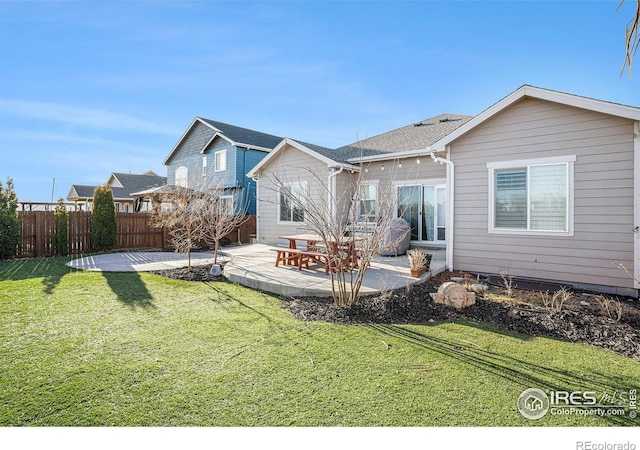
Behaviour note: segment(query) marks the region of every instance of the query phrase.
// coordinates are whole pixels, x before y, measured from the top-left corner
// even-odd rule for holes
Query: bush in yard
[[[117,227],[116,214],[112,191],[108,185],[97,186],[94,192],[94,198],[93,209],[91,215],[91,243],[93,248],[98,251],[107,251],[111,249],[116,245],[117,239]]]
[[[17,251],[17,247],[20,243],[21,239],[20,228],[17,215],[18,201],[17,195],[15,194],[13,180],[7,177],[6,188],[0,181],[0,259],[6,259],[15,256]]]
[[[69,241],[68,236],[68,213],[62,198],[60,198],[54,212],[55,227],[56,231],[52,237],[52,250],[55,256],[68,254]]]

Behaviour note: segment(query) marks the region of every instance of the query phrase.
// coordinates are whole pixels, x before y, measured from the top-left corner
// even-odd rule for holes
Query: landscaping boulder
[[[432,293],[431,295],[435,302],[454,308],[459,310],[475,304],[475,293],[469,292],[460,284],[453,282],[446,282],[439,287],[437,293]]]

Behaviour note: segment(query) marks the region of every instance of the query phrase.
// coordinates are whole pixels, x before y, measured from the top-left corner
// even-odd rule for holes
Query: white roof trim
[[[320,154],[315,151],[292,139],[288,138],[284,138],[277,146],[250,171],[246,175],[252,179],[258,173],[279,153],[288,145],[322,162],[326,163],[328,167],[339,167],[341,166],[347,169],[359,170],[359,167],[337,162],[337,161]]]
[[[514,103],[525,97],[531,97],[607,114],[635,120],[640,120],[640,108],[564,93],[540,88],[528,85],[524,85],[485,110],[466,123],[432,145],[431,148],[437,151],[441,151],[450,143]]]
[[[350,158],[347,161],[354,163],[382,161],[394,160],[408,158],[423,156],[429,156],[432,151],[431,147],[427,147],[422,149],[409,150],[398,152],[383,153],[379,154],[362,157],[358,157]]]
[[[197,122],[199,122],[210,128],[215,132],[219,132],[222,130],[219,130],[199,117],[196,117],[192,122],[187,129],[180,138],[168,155],[163,162],[163,165],[167,165],[168,162],[180,146],[187,135],[191,130]]]

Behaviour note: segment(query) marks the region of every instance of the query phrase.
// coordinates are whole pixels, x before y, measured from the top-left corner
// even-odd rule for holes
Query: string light
[[[402,163],[400,160],[398,163],[398,168],[402,168]]]
[[[416,164],[420,164],[420,158],[418,157],[416,161]]]
[[[381,171],[384,171],[384,163],[382,163],[381,166]]]

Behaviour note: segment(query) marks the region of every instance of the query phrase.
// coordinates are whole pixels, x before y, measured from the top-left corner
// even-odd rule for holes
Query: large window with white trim
[[[304,222],[304,209],[307,186],[307,182],[292,182],[280,187],[279,196],[279,221],[283,222],[300,223]]]
[[[522,161],[491,163],[487,165],[490,172],[490,232],[563,233],[572,233],[573,177],[573,164],[575,156],[558,158],[545,158]]]
[[[217,172],[225,171],[226,170],[227,160],[227,152],[226,150],[223,150],[215,152],[214,157],[214,171]]]

